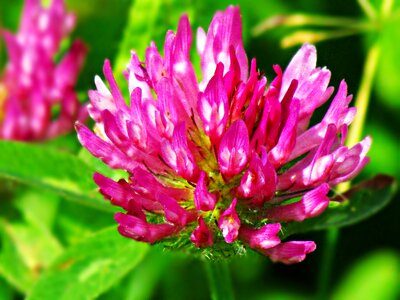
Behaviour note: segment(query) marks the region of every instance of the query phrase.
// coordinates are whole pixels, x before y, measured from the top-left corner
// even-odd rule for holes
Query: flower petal
[[[242,225],[239,232],[239,238],[244,241],[248,243],[252,248],[262,249],[266,249],[274,247],[280,243],[280,239],[278,236],[278,234],[281,229],[281,226],[278,222],[273,224],[266,224],[258,229],[254,229],[250,227]]]
[[[306,255],[312,252],[316,249],[316,244],[311,241],[291,241],[289,242],[282,243],[272,248],[267,249],[263,250],[260,250],[261,253],[267,256],[274,262],[280,262],[289,265],[295,263],[301,262],[305,259]]]
[[[227,243],[233,243],[237,238],[239,234],[239,230],[241,223],[239,218],[236,212],[236,208],[237,200],[235,197],[230,205],[221,215],[218,224],[219,229],[222,230],[222,234],[224,238]]]
[[[236,120],[225,133],[222,138],[221,141],[218,154],[218,161],[220,170],[223,175],[229,178],[240,173],[246,165],[247,163],[250,149],[249,144],[249,137],[248,133],[247,128],[243,120]]]
[[[217,200],[217,196],[211,193],[207,190],[206,182],[206,176],[205,172],[202,171],[200,174],[199,179],[197,183],[196,188],[194,192],[194,202],[196,209],[204,211],[210,211],[214,210]]]
[[[270,220],[287,222],[290,221],[302,221],[307,218],[311,218],[317,216],[323,212],[327,207],[329,203],[329,199],[327,196],[329,189],[329,185],[325,183],[320,186],[308,192],[304,195],[300,201],[290,204],[277,206],[272,208],[268,209],[266,215]]]
[[[208,247],[213,245],[213,238],[212,233],[206,225],[203,218],[201,216],[198,221],[199,225],[195,228],[191,235],[190,239],[197,247],[202,248]]]
[[[144,221],[137,217],[120,213],[115,214],[115,219],[119,225],[118,230],[120,234],[126,237],[131,238],[138,241],[147,242],[153,244],[158,241],[162,239],[172,235],[178,232],[179,228],[177,226],[169,224],[151,224]]]

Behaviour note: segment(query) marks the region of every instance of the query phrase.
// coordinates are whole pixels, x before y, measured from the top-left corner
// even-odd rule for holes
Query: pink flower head
[[[48,139],[67,132],[72,129],[74,121],[85,117],[85,109],[80,107],[75,90],[75,84],[86,54],[86,48],[81,41],[74,41],[66,53],[57,64],[54,57],[60,50],[61,41],[68,36],[74,27],[75,21],[74,15],[66,12],[63,0],[53,0],[48,8],[43,7],[39,0],[26,0],[19,30],[15,35],[7,31],[0,32],[0,37],[4,38],[8,52],[8,61],[2,75],[0,72],[0,139],[7,139],[33,141]],[[59,106],[58,116],[54,118],[54,109]]]
[[[90,100],[89,111],[96,124],[95,134],[79,122],[76,126],[81,143],[94,155],[113,168],[127,170],[130,179],[116,182],[97,173],[94,178],[104,196],[114,204],[123,208],[127,213],[119,213],[116,218],[121,234],[137,240],[152,243],[164,240],[175,245],[185,245],[189,239],[193,244],[191,248],[210,253],[242,252],[244,247],[251,247],[275,261],[286,263],[300,262],[315,249],[315,243],[297,241],[281,242],[281,232],[289,222],[297,222],[320,215],[329,205],[328,191],[335,185],[355,176],[367,162],[366,154],[371,142],[369,136],[351,148],[344,146],[347,129],[355,115],[355,109],[348,107],[351,97],[347,95],[346,82],[342,82],[322,121],[310,127],[309,122],[316,108],[325,103],[333,93],[333,88],[328,86],[331,73],[325,68],[316,67],[316,47],[304,44],[283,72],[279,66],[274,66],[276,75],[267,88],[267,78],[258,72],[255,59],[249,64],[243,47],[239,8],[231,6],[215,15],[208,32],[198,29],[197,44],[201,62],[202,78],[197,80],[189,55],[192,39],[190,24],[186,16],[181,17],[176,34],[169,30],[166,36],[163,57],[153,42],[147,50],[145,59],[142,63],[134,51],[126,73],[130,96],[130,105],[126,104],[113,76],[109,61],[104,63],[104,73],[110,88],[98,77],[94,78],[97,90],[89,92]]]

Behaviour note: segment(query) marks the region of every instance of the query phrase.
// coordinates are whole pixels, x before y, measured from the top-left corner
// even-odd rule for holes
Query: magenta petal
[[[131,214],[132,214],[132,209],[134,209],[137,217],[139,212],[141,216],[143,216],[141,213],[142,208],[148,211],[158,211],[162,210],[162,206],[153,198],[147,196],[143,194],[139,194],[132,184],[122,179],[117,182],[102,175],[96,172],[93,177],[94,181],[99,187],[100,191],[104,197],[110,200],[113,205],[119,206],[123,208]]]
[[[334,185],[351,179],[359,173],[365,165],[369,162],[369,158],[366,157],[367,153],[371,146],[372,141],[371,137],[367,136],[360,142],[350,149],[345,152],[342,156],[337,159],[332,169],[332,178],[330,184]]]
[[[197,247],[202,248],[209,247],[213,245],[213,237],[212,233],[206,225],[203,218],[201,216],[198,221],[199,225],[195,228],[191,235],[190,239]]]
[[[168,221],[173,223],[177,225],[185,226],[196,218],[196,214],[193,212],[188,211],[180,206],[177,201],[173,198],[166,195],[157,195],[157,199],[161,204],[163,207],[165,214],[165,216]]]
[[[206,182],[206,176],[205,172],[202,171],[200,174],[199,179],[197,183],[196,188],[194,192],[194,202],[196,209],[204,211],[209,211],[214,210],[217,200],[217,196],[211,193],[207,190]]]
[[[148,243],[152,244],[162,239],[172,235],[179,231],[178,227],[170,224],[151,224],[144,221],[137,217],[120,213],[115,214],[115,219],[119,224],[118,230],[123,236],[134,239],[138,241],[148,242]]]
[[[280,136],[277,144],[269,153],[269,161],[277,168],[281,166],[287,162],[294,147],[296,143],[297,131],[298,114],[299,106],[299,101],[295,99],[290,103],[290,111],[287,119]]]
[[[260,250],[260,252],[267,256],[274,262],[280,262],[288,265],[290,264],[297,263],[302,261],[306,258],[306,254],[313,252],[316,248],[316,244],[311,241],[291,241],[282,243],[272,248],[267,249],[263,250]]]
[[[147,72],[143,70],[142,65],[135,51],[131,51],[131,58],[130,62],[127,67],[125,74],[126,79],[127,78],[129,86],[129,92],[132,93],[137,87],[141,90],[143,98],[149,100],[153,100],[153,96],[150,89],[151,85],[151,81]],[[150,66],[150,70],[153,68]]]
[[[99,173],[95,173],[93,176],[94,181],[99,187],[101,192],[106,198],[110,199],[113,204],[121,207],[125,209],[129,208],[128,207],[128,200],[131,199],[134,192],[133,190],[125,189],[122,185],[107,177]]]
[[[291,60],[284,73],[282,80],[282,88],[280,98],[282,99],[293,79],[298,81],[298,87],[294,95],[295,98],[299,99],[300,103],[298,129],[299,133],[303,132],[307,126],[310,119],[315,109],[323,104],[329,98],[333,91],[333,89],[328,87],[330,76],[330,71],[325,68],[316,68],[316,50],[314,46],[308,44],[304,44]]]
[[[340,84],[337,92],[331,103],[331,104],[324,117],[323,122],[330,124],[335,124],[339,128],[344,124],[349,125],[352,121],[355,114],[354,108],[349,108],[348,106],[353,96],[347,96],[347,84],[343,79]],[[350,110],[351,112],[349,116]]]
[[[282,83],[282,91],[281,95],[283,96],[286,92],[293,79],[299,79],[306,78],[316,66],[317,57],[316,56],[316,50],[314,46],[309,44],[304,44],[297,52],[288,65],[283,74]]]
[[[146,62],[147,74],[149,77],[152,86],[156,91],[158,88],[158,84],[167,71],[165,69],[164,65],[163,60],[154,42],[153,41],[146,50]],[[136,71],[136,80],[140,78],[142,79],[142,82],[146,82],[145,79],[145,75],[142,70],[139,69],[134,71]],[[135,61],[136,64],[136,58]]]
[[[87,49],[85,45],[82,41],[78,40],[73,43],[71,47],[67,53],[63,58],[57,67],[55,71],[55,75],[57,78],[56,84],[57,84],[59,88],[70,87],[74,87],[77,78],[80,70],[84,62],[85,57],[87,53]]]
[[[236,175],[240,173],[246,165],[248,160],[249,152],[249,137],[247,128],[243,120],[237,120],[232,124],[230,128],[226,131],[221,140],[220,147],[218,153],[218,161],[221,173],[228,178]]]
[[[121,169],[132,170],[137,166],[137,162],[134,161],[128,157],[115,146],[103,140],[90,131],[87,127],[77,122],[75,126],[78,133],[78,138],[81,144],[93,154],[94,156],[99,158],[107,164],[112,167]]]
[[[122,95],[119,89],[111,69],[111,64],[109,60],[105,60],[103,67],[103,71],[104,75],[110,86],[111,93],[115,101],[117,109],[118,108],[125,107],[126,105]]]
[[[279,81],[279,75],[271,84],[265,96],[265,103],[261,117],[260,123],[255,130],[255,132],[252,138],[251,143],[255,150],[259,153],[262,146],[265,146],[268,150],[275,146],[277,142],[279,131],[279,122],[281,115],[281,105],[278,98],[278,90],[274,87],[274,82]]]
[[[302,183],[306,186],[313,186],[317,183],[322,182],[327,179],[330,174],[331,169],[333,164],[333,156],[330,152],[333,145],[337,138],[336,133],[337,129],[333,124],[329,124],[326,134],[323,140],[319,146],[309,166],[303,169],[303,181]]]
[[[222,75],[223,68],[223,64],[218,64],[215,74],[209,82],[203,94],[201,92],[199,98],[197,105],[197,109],[202,122],[205,133],[209,136],[213,144],[218,145],[221,136],[225,130],[228,119],[229,108],[228,107],[228,96],[224,87]]]
[[[192,41],[192,33],[188,17],[187,15],[183,15],[179,20],[177,32],[173,52],[174,50],[174,55],[173,60],[179,64],[184,62],[190,65],[189,55],[190,53],[190,49]],[[179,72],[188,73],[183,69],[183,66],[179,66],[175,65]]]
[[[241,73],[240,78],[243,80],[247,79],[248,60],[243,46],[242,35],[242,26],[239,8],[238,7],[230,6],[223,12],[217,12],[214,17],[210,25],[207,35],[201,30],[198,31],[198,48],[201,58],[201,64],[203,76],[203,83],[207,83],[213,75],[217,64],[222,62],[224,66],[224,74],[230,69],[230,49],[233,48],[240,66]]]
[[[186,135],[186,131],[184,123],[180,123],[179,125],[175,127],[172,138],[172,143],[165,139],[161,146],[162,156],[164,160],[177,174],[181,176],[187,180],[195,181],[198,175],[199,170],[194,159],[192,154],[189,148]]]
[[[221,215],[218,224],[219,229],[221,230],[225,240],[228,243],[233,243],[237,238],[239,233],[239,229],[241,224],[240,220],[236,212],[236,208],[237,200],[235,197],[230,205]]]
[[[244,241],[248,243],[252,248],[263,249],[267,249],[275,246],[280,243],[280,238],[277,236],[282,226],[278,223],[273,224],[267,224],[258,229],[254,229],[250,227],[242,225],[239,231],[239,238]]]
[[[322,141],[326,135],[330,124],[336,125],[337,133],[341,131],[352,122],[356,112],[355,107],[347,108],[350,102],[352,97],[347,95],[347,86],[344,80],[342,81],[336,94],[331,104],[322,121],[304,132],[297,137],[296,145],[291,154],[290,159],[293,159],[318,146]]]
[[[253,154],[251,161],[250,159],[249,168],[245,172],[242,178],[239,186],[237,190],[239,195],[239,196],[247,198],[253,197],[257,195],[261,192],[264,187],[266,180],[263,172],[263,168],[261,160],[257,154]]]
[[[181,189],[169,187],[164,185],[159,181],[155,177],[155,176],[148,171],[138,167],[132,171],[132,175],[130,179],[131,184],[135,191],[141,195],[148,197],[146,198],[156,199],[156,195],[160,194],[164,194],[176,199],[186,199],[189,193],[186,189]]]
[[[190,60],[190,49],[192,41],[192,33],[188,17],[185,15],[180,18],[176,35],[174,42],[173,47],[170,65],[172,66],[171,74],[174,78],[177,85],[176,91],[182,91],[180,100],[187,114],[190,115],[192,109],[196,109],[197,99],[199,89],[193,66]],[[184,89],[180,88],[184,85]]]
[[[307,77],[302,80],[299,80],[299,85],[294,95],[298,100],[299,98],[301,104],[300,109],[299,116],[298,131],[303,132],[308,125],[311,118],[316,108],[320,107],[324,103],[326,102],[333,92],[333,88],[328,86],[331,74],[330,71],[325,68],[321,69],[317,68]]]
[[[275,170],[271,164],[267,160],[264,164],[256,153],[254,153],[250,161],[248,169],[245,172],[241,179],[240,185],[237,189],[238,194],[240,197],[249,198],[254,197],[268,200],[274,195],[276,188],[276,183],[277,179]],[[264,201],[252,201],[253,204],[261,205]]]
[[[262,192],[263,195],[267,201],[273,198],[274,195],[277,190],[277,174],[275,169],[272,164],[270,164],[268,160],[263,164],[263,172],[266,179]]]
[[[307,218],[311,218],[317,216],[323,212],[327,207],[329,203],[329,199],[327,196],[329,189],[329,185],[325,183],[314,189],[308,192],[304,195],[300,201],[290,204],[277,206],[269,209],[266,215],[270,220],[283,221],[302,221]]]
[[[0,139],[7,139],[31,141],[42,141],[65,133],[73,129],[74,122],[84,115],[75,90],[76,81],[86,55],[86,46],[80,41],[72,39],[70,48],[60,52],[62,41],[68,37],[75,24],[75,15],[66,11],[64,1],[54,1],[46,7],[39,1],[30,1],[24,3],[23,13],[18,31],[14,34],[0,28],[0,38],[4,38],[8,54],[8,60],[0,77],[1,89],[7,92],[1,96],[2,108],[2,116],[0,124]],[[51,114],[55,107],[58,115]]]

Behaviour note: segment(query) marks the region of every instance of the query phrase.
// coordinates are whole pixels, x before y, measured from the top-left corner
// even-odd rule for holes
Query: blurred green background
[[[249,58],[256,57],[260,69],[264,71],[269,79],[273,76],[271,65],[279,64],[284,68],[299,46],[283,50],[280,46],[280,40],[298,29],[281,27],[270,30],[256,37],[251,34],[253,28],[264,20],[273,16],[300,13],[316,15],[347,17],[360,21],[368,22],[357,1],[300,0],[296,1],[273,0],[228,2],[207,0],[201,1],[154,0],[150,1],[106,0],[67,0],[67,7],[77,14],[77,25],[72,37],[83,39],[90,49],[78,86],[81,100],[86,101],[86,90],[94,88],[93,76],[101,73],[104,58],[110,58],[116,70],[121,71],[129,58],[129,48],[136,49],[141,56],[152,39],[161,49],[166,30],[175,28],[180,15],[185,12],[190,16],[192,28],[207,27],[215,11],[223,9],[230,4],[239,4],[242,10],[245,45]],[[390,16],[383,20],[379,19],[374,23],[375,29],[341,38],[322,41],[317,44],[319,66],[327,66],[332,72],[331,85],[337,87],[342,79],[346,80],[351,94],[356,95],[359,87],[367,52],[374,43],[378,42],[382,50],[374,81],[364,134],[373,136],[373,145],[369,154],[371,161],[357,181],[379,173],[389,174],[400,180],[400,1],[395,1]],[[376,215],[360,223],[340,230],[329,286],[329,299],[400,299],[400,201],[398,193],[392,202]],[[298,239],[315,240],[319,248],[302,263],[291,266],[273,264],[267,259],[255,253],[231,260],[231,268],[236,299],[307,299],[318,296],[318,289],[325,237],[324,231],[297,236]],[[155,246],[138,266],[99,299],[209,299],[209,288],[202,263],[183,254],[164,253]],[[0,0],[0,25],[15,32],[17,27],[22,4],[21,0]],[[75,221],[84,224],[92,223],[87,232],[112,224],[112,220],[103,221],[102,217],[87,209],[90,221],[80,220]],[[54,217],[73,227],[71,216],[81,219],[83,214],[71,204],[63,203],[63,210],[70,213]],[[9,279],[0,281],[0,299],[23,298],[22,293],[13,291]],[[73,239],[82,234],[82,228],[74,234],[59,235],[64,244],[73,243]],[[70,151],[78,151],[80,147],[72,133],[67,139]],[[6,59],[4,45],[0,45],[0,66],[4,65]],[[373,4],[377,11],[383,3],[377,0]],[[306,29],[319,31],[318,25]],[[3,240],[1,245],[3,251],[7,246]]]

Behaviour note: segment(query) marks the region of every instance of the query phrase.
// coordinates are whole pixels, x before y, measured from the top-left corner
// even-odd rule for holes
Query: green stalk
[[[361,138],[363,130],[365,124],[365,120],[371,94],[373,82],[378,64],[379,58],[381,52],[381,48],[378,42],[372,46],[368,52],[363,72],[363,76],[360,85],[355,102],[355,106],[357,109],[357,113],[352,125],[349,130],[347,141],[347,145],[351,147],[357,143]]]
[[[394,2],[394,0],[385,0],[382,2],[381,9],[381,15],[383,18],[387,18],[391,14]]]
[[[381,51],[378,41],[369,49],[364,66],[362,78],[355,102],[355,105],[357,109],[357,114],[350,129],[346,144],[350,147],[354,145],[361,139],[370,98],[372,90],[373,82],[376,72]],[[338,228],[331,228],[326,231],[325,243],[318,285],[318,299],[327,299],[328,295],[335,251],[340,232]],[[346,190],[350,187],[350,182],[339,184],[337,192],[340,193]]]
[[[375,29],[375,23],[351,18],[334,16],[316,15],[297,13],[298,14],[284,15],[279,15],[268,18],[258,25],[252,29],[252,35],[257,36],[267,31],[277,27],[293,27],[295,28],[307,26],[313,26],[351,30],[355,31],[360,32],[370,31]]]
[[[330,279],[332,272],[333,263],[338,241],[339,233],[339,229],[333,228],[326,231],[323,251],[322,256],[322,263],[321,267],[320,272],[317,295],[316,299],[328,299],[328,294],[330,283]]]
[[[363,11],[367,17],[373,20],[376,19],[377,15],[377,14],[374,8],[368,0],[359,0],[357,1]]]
[[[319,42],[328,40],[332,39],[336,39],[353,35],[359,34],[360,32],[356,30],[350,29],[341,29],[339,30],[320,31],[312,30],[299,30],[285,37],[281,40],[280,44],[282,48],[287,48],[300,45],[307,43],[315,44]]]
[[[211,299],[216,300],[229,300],[234,299],[233,287],[232,286],[231,277],[228,264],[225,260],[214,261],[210,260],[204,260],[206,270],[210,289],[211,295]]]

